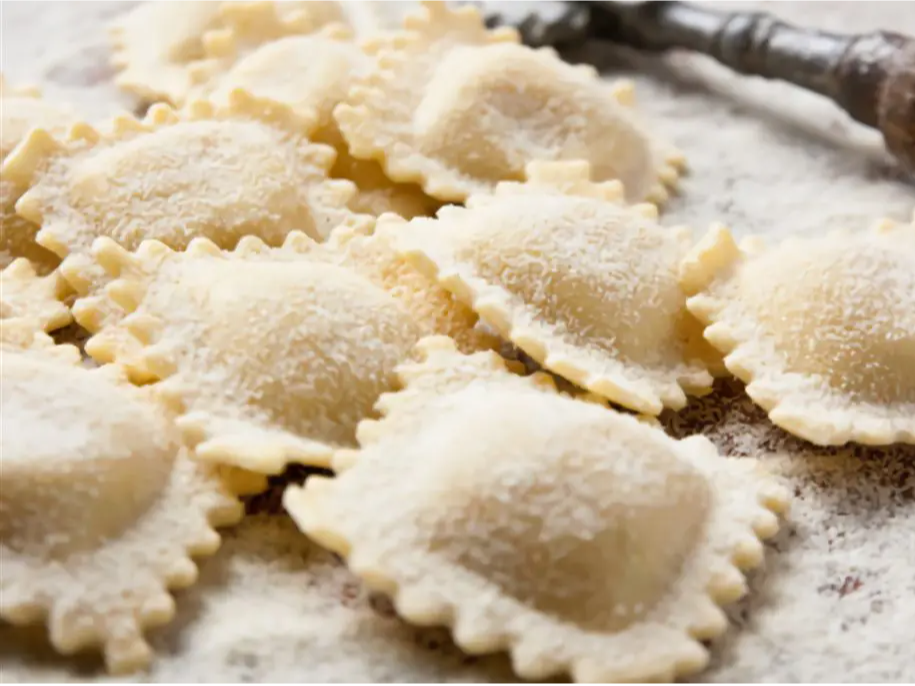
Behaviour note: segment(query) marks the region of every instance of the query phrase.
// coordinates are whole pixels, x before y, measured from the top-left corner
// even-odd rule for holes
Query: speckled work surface
[[[768,548],[766,565],[751,577],[751,596],[731,609],[732,628],[713,648],[712,666],[696,680],[731,681],[905,681],[915,676],[915,446],[882,450],[813,448],[771,427],[764,414],[746,400],[738,383],[722,382],[714,394],[665,419],[668,429],[679,436],[702,431],[732,456],[761,456],[792,488],[796,499],[784,529]],[[689,156],[691,172],[666,214],[667,221],[702,227],[723,220],[739,234],[814,234],[832,227],[865,225],[882,216],[905,219],[915,204],[915,186],[903,182],[883,156],[878,135],[855,126],[829,104],[784,85],[735,78],[704,59],[681,55],[660,61],[610,53],[605,47],[591,44],[577,54],[602,63],[609,74],[635,77],[642,110]],[[397,620],[387,602],[368,596],[335,558],[307,541],[285,517],[256,515],[228,533],[220,553],[202,563],[200,583],[178,594],[177,621],[151,634],[159,657],[151,674],[137,678],[164,681],[504,681],[512,678],[506,657],[469,658],[456,651],[444,631],[415,629]],[[134,106],[111,87],[103,25],[131,3],[2,3],[2,69],[10,81],[38,83],[49,98],[69,100],[91,119]],[[41,630],[19,632],[0,625],[1,681],[102,679],[96,657],[60,658],[48,650]],[[860,31],[883,27],[915,34],[915,12],[911,3],[740,3],[776,12],[787,19],[840,31]]]

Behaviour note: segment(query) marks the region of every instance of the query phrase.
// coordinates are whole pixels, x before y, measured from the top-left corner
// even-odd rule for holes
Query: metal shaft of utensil
[[[654,2],[593,2],[591,12],[590,36],[649,51],[685,49],[708,55],[739,73],[786,81],[832,99],[857,121],[881,130],[889,149],[907,169],[915,173],[915,39],[885,31],[854,35],[843,35],[792,26],[765,13],[747,12],[724,12],[702,8],[688,3],[662,0]]]

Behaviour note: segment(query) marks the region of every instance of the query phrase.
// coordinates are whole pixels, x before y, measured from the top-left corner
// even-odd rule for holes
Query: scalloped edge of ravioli
[[[860,256],[871,245],[885,244],[895,252],[908,248],[912,256],[912,282],[915,283],[915,223],[905,224],[887,220],[864,232],[837,231],[820,237],[787,239],[775,247],[767,248],[761,238],[749,237],[738,246],[727,229],[717,226],[699,242],[681,266],[681,282],[685,291],[692,295],[687,304],[690,310],[705,326],[704,337],[725,355],[724,362],[730,371],[747,384],[746,391],[753,401],[767,411],[771,421],[788,432],[818,445],[839,445],[851,441],[871,445],[883,445],[899,442],[915,443],[915,403],[902,403],[895,409],[854,398],[850,393],[832,387],[829,381],[818,374],[791,370],[790,362],[779,349],[772,333],[761,327],[757,312],[746,310],[741,294],[742,276],[756,261],[781,254],[802,258],[812,265],[818,257],[817,247],[830,249],[846,244]],[[778,284],[771,281],[777,276],[769,272],[763,291],[775,294]],[[915,319],[914,315],[908,339],[915,342]],[[796,304],[800,306],[816,306],[800,296]],[[910,312],[915,313],[915,293],[913,289]],[[910,235],[911,241],[896,240]],[[815,355],[812,347],[805,355]]]
[[[0,165],[26,134],[28,129],[37,126],[64,130],[66,126],[78,119],[77,114],[70,107],[43,99],[39,88],[28,86],[10,86],[0,72],[0,117],[2,121],[0,128],[5,138],[0,155]],[[24,257],[29,259],[40,273],[48,273],[58,266],[59,260],[56,255],[37,244],[34,239],[39,227],[33,223],[17,215],[15,211],[15,204],[26,189],[21,184],[15,183],[4,175],[0,182],[0,224],[3,228],[0,246],[0,267],[6,267],[17,258]],[[11,120],[19,119],[19,125],[12,125]],[[21,112],[22,105],[26,107],[31,112]],[[28,121],[29,125],[22,129],[22,121]]]
[[[97,239],[94,250],[96,258],[112,280],[101,295],[82,298],[73,305],[77,321],[95,321],[114,304],[124,313],[118,322],[110,322],[86,343],[86,352],[97,360],[123,364],[136,382],[157,381],[158,392],[181,412],[178,424],[199,460],[229,465],[264,474],[276,474],[293,462],[318,466],[327,466],[336,447],[322,438],[313,438],[256,418],[227,420],[228,409],[246,414],[243,401],[237,407],[225,398],[223,403],[194,397],[204,387],[180,352],[186,347],[167,311],[150,310],[145,304],[151,286],[158,283],[156,308],[167,307],[169,284],[160,284],[156,274],[170,262],[226,260],[242,265],[245,261],[299,263],[336,274],[365,289],[366,294],[391,304],[389,315],[401,318],[397,336],[409,337],[409,343],[388,342],[388,347],[403,347],[398,359],[407,356],[430,322],[420,323],[415,318],[428,309],[409,302],[418,293],[414,283],[401,284],[387,278],[381,265],[365,262],[370,256],[386,256],[397,268],[400,264],[395,253],[376,241],[380,239],[347,232],[341,244],[318,243],[301,232],[292,232],[281,247],[273,248],[251,235],[241,240],[233,251],[224,251],[207,239],[194,239],[185,251],[178,253],[155,241],[145,241],[132,253],[108,238]],[[458,317],[445,319],[459,328],[462,320]],[[364,239],[368,242],[365,246],[350,243]],[[371,383],[388,384],[382,377]],[[357,251],[355,255],[346,255],[351,248]],[[396,293],[404,285],[407,293]],[[217,282],[210,289],[220,289]]]
[[[675,185],[685,162],[683,155],[664,142],[642,131],[641,125],[631,111],[634,102],[632,83],[603,84],[591,66],[565,64],[549,47],[534,50],[521,46],[516,30],[506,27],[488,30],[478,9],[468,6],[451,9],[442,2],[423,2],[421,13],[407,16],[402,31],[366,42],[365,49],[376,58],[376,67],[354,85],[347,100],[336,108],[335,115],[354,157],[380,161],[391,180],[419,183],[428,195],[446,201],[463,201],[469,194],[491,191],[494,181],[481,179],[421,150],[413,120],[440,63],[454,50],[474,47],[513,45],[531,59],[565,73],[582,87],[602,89],[607,108],[612,108],[620,128],[628,131],[619,138],[639,136],[648,150],[643,166],[649,168],[651,179],[622,179],[629,186],[645,186],[648,190],[637,198],[662,202]],[[476,150],[467,158],[473,158],[481,152]],[[524,161],[529,162],[538,159],[536,155]],[[453,88],[450,83],[441,87]]]
[[[110,63],[118,71],[114,83],[123,90],[146,101],[164,100],[179,104],[189,86],[185,65],[197,55],[202,54],[202,40],[205,33],[220,25],[220,2],[189,1],[178,3],[146,3],[129,11],[109,24],[108,35],[112,50]]]
[[[447,625],[459,647],[471,655],[508,650],[517,675],[537,680],[569,671],[577,683],[631,683],[649,680],[666,680],[705,668],[709,654],[699,641],[723,634],[728,622],[720,607],[748,592],[743,572],[762,563],[764,541],[779,531],[778,515],[788,511],[788,492],[760,471],[757,461],[722,457],[709,440],[699,435],[678,441],[638,418],[601,407],[601,423],[607,418],[633,433],[650,432],[651,439],[663,441],[711,487],[713,494],[698,543],[685,570],[664,587],[665,614],[658,611],[614,634],[591,631],[516,601],[478,569],[470,570],[427,548],[428,540],[411,538],[410,531],[424,529],[407,520],[399,552],[395,553],[370,534],[360,537],[360,521],[372,517],[373,495],[355,487],[367,479],[379,493],[398,498],[423,498],[424,494],[398,460],[413,440],[435,451],[435,437],[422,435],[432,420],[450,417],[448,401],[471,389],[478,393],[505,394],[506,401],[531,394],[548,396],[595,410],[592,403],[578,401],[558,393],[546,375],[521,377],[509,372],[503,359],[493,353],[461,354],[447,337],[428,337],[419,342],[420,361],[400,366],[402,391],[384,394],[378,404],[382,419],[364,421],[359,428],[360,450],[342,450],[334,457],[335,478],[310,477],[303,486],[288,486],[282,503],[304,533],[345,559],[349,567],[369,588],[391,596],[400,615],[416,625]],[[427,457],[457,468],[445,455],[461,462],[463,453],[485,442],[487,436],[477,434],[460,450],[438,451]],[[446,501],[457,507],[462,500],[445,492],[423,499],[426,508]],[[408,578],[412,568],[421,568],[424,581]],[[417,517],[420,510],[408,509],[404,517]],[[395,564],[390,561],[396,553],[405,562]],[[435,466],[424,465],[424,475]]]
[[[287,108],[261,103],[243,91],[235,90],[227,106],[217,107],[205,101],[196,101],[180,112],[160,103],[151,107],[142,121],[129,115],[115,117],[104,132],[82,122],[71,127],[65,139],[59,139],[42,129],[34,129],[2,166],[3,175],[29,187],[16,204],[17,214],[42,226],[36,237],[37,242],[63,259],[60,270],[77,292],[84,294],[95,287],[98,277],[78,279],[79,272],[84,272],[92,242],[102,231],[85,212],[71,206],[68,189],[80,180],[71,178],[65,172],[77,164],[86,165],[100,155],[138,140],[153,140],[158,133],[170,134],[184,124],[192,126],[202,123],[251,124],[276,139],[277,149],[289,148],[288,154],[295,155],[300,164],[298,185],[301,189],[302,203],[310,208],[317,238],[324,239],[336,226],[347,225],[369,231],[375,218],[352,211],[349,206],[356,194],[356,186],[351,181],[329,178],[337,154],[330,146],[310,141],[301,128],[302,120]],[[194,236],[175,229],[172,236],[160,240],[174,247],[184,247]],[[96,188],[91,180],[85,180],[93,194],[104,194],[104,188]],[[265,211],[259,221],[269,224],[269,214]],[[171,155],[175,151],[163,150],[161,156]],[[225,232],[225,226],[212,231]],[[259,227],[265,234],[269,227]],[[210,230],[203,226],[200,233]],[[163,205],[171,201],[162,198]],[[230,234],[226,243],[233,240]]]
[[[201,58],[189,62],[187,69],[191,84],[190,97],[209,81],[260,49],[274,45],[288,38],[320,36],[349,42],[359,49],[355,44],[391,28],[392,16],[380,7],[394,8],[393,15],[404,14],[395,7],[412,3],[343,2],[311,0],[300,2],[285,0],[281,2],[225,2],[221,10],[222,21],[219,27],[205,33],[201,41]]]
[[[389,179],[378,161],[353,158],[333,116],[334,109],[348,94],[351,81],[368,69],[371,59],[354,40],[353,30],[343,23],[330,23],[311,33],[293,34],[262,45],[246,54],[239,45],[245,42],[229,27],[210,58],[191,65],[193,86],[190,97],[205,97],[216,103],[224,102],[234,89],[242,89],[266,107],[289,108],[301,118],[303,130],[316,142],[329,145],[337,150],[337,158],[330,172],[331,177],[346,179],[355,183],[358,192],[350,205],[355,212],[377,216],[392,211],[406,218],[433,214],[439,203],[424,194],[417,184],[398,183]],[[315,82],[309,74],[315,67],[323,77]],[[270,71],[267,81],[257,82],[257,77]],[[330,52],[328,60],[322,59],[322,53]]]
[[[70,293],[69,287],[58,271],[42,276],[38,274],[33,263],[21,256],[0,271],[0,319],[7,320],[18,319],[33,320],[39,330],[50,332],[68,325],[72,320],[71,311],[63,301]]]
[[[203,55],[187,65],[188,91],[185,99],[207,99],[212,92],[212,87],[219,78],[224,76],[239,62],[259,50],[287,38],[301,37],[323,34],[336,40],[347,40],[353,35],[345,25],[325,26],[309,13],[305,3],[284,13],[277,0],[249,0],[245,2],[224,4],[220,13],[222,19],[220,27],[206,32],[202,37]]]
[[[146,3],[129,11],[108,24],[108,37],[112,47],[111,64],[118,71],[114,83],[123,90],[147,102],[164,100],[176,105],[183,105],[193,85],[193,66],[200,61],[225,52],[231,47],[234,34],[243,32],[246,39],[259,43],[269,42],[284,35],[307,32],[315,28],[315,17],[302,8],[307,3],[258,0],[243,2],[195,2],[186,0],[179,3],[159,2]]]
[[[114,365],[90,370],[79,366],[79,351],[73,345],[56,346],[43,336],[29,349],[13,352],[8,347],[4,356],[4,374],[15,374],[17,363],[32,369],[25,384],[47,384],[37,390],[37,398],[49,397],[38,413],[47,416],[56,393],[65,393],[68,403],[78,402],[71,394],[90,387],[97,393],[104,389],[113,400],[123,395],[122,401],[138,413],[147,411],[174,430],[173,442],[156,448],[174,455],[174,464],[162,475],[163,483],[152,488],[140,511],[132,513],[135,519],[121,535],[96,541],[85,539],[69,554],[66,536],[44,538],[44,544],[64,546],[59,554],[51,550],[13,551],[9,538],[2,546],[4,563],[0,615],[14,625],[47,624],[51,645],[61,654],[69,655],[88,648],[100,648],[110,674],[126,674],[146,668],[154,656],[144,637],[145,630],[174,620],[175,600],[169,591],[193,585],[199,571],[191,556],[211,556],[221,544],[215,528],[238,523],[245,510],[215,469],[193,463],[181,443],[179,432],[165,406],[158,403],[150,390],[131,386],[122,370]],[[65,458],[55,479],[54,465],[36,464],[38,485],[47,491],[56,481],[64,498],[80,494],[67,484],[77,478],[80,470],[70,471]],[[28,463],[12,466],[3,477],[9,487],[22,471],[22,492],[6,493],[14,502],[4,502],[4,509],[14,507],[16,498],[28,495]],[[94,445],[97,466],[109,471],[115,467],[104,458],[104,446]],[[107,488],[116,490],[125,470],[123,466],[112,474]],[[93,406],[85,411],[98,413],[101,423],[111,421],[106,408]],[[43,434],[45,442],[63,435],[62,424]],[[101,478],[104,472],[89,470],[85,478]],[[135,566],[135,573],[126,573],[129,565]],[[16,402],[24,396],[14,395],[10,401]],[[158,441],[160,433],[148,439]],[[85,498],[93,491],[83,491]]]
[[[223,103],[235,88],[243,89],[256,99],[280,103],[292,109],[308,124],[304,131],[310,135],[320,126],[325,126],[332,121],[332,111],[337,102],[329,104],[323,102],[323,94],[319,92],[302,92],[295,82],[296,72],[321,59],[321,52],[328,49],[352,51],[356,59],[362,58],[368,63],[368,58],[354,42],[351,30],[343,24],[333,23],[324,26],[313,32],[287,35],[263,44],[248,52],[243,51],[239,44],[244,39],[235,36],[234,31],[227,29],[224,43],[206,59],[189,67],[194,85],[190,94],[190,99],[207,99],[215,103]],[[345,86],[336,101],[342,100],[347,90]],[[267,83],[256,77],[268,74]],[[309,60],[304,66],[299,60]]]
[[[527,167],[527,182],[501,182],[492,195],[475,195],[470,197],[465,208],[444,207],[435,219],[413,220],[406,228],[399,240],[399,250],[414,265],[472,307],[482,319],[544,367],[581,387],[638,412],[658,414],[666,407],[680,409],[686,405],[688,393],[702,395],[710,391],[713,379],[708,369],[715,366],[713,351],[703,340],[686,307],[686,293],[682,297],[683,307],[671,329],[676,335],[669,340],[670,360],[676,358],[676,346],[682,353],[679,363],[669,369],[660,368],[656,374],[648,372],[652,367],[621,359],[596,346],[592,348],[559,331],[557,324],[544,321],[538,312],[518,295],[480,275],[476,264],[468,259],[460,259],[449,241],[460,236],[461,226],[477,221],[476,211],[485,211],[502,203],[525,202],[525,195],[576,202],[591,201],[612,206],[623,218],[631,217],[633,221],[654,223],[658,215],[656,206],[650,204],[624,205],[621,200],[621,184],[617,181],[591,182],[588,162],[578,161],[532,162]],[[672,261],[669,287],[680,290],[677,267],[692,245],[687,227],[652,226],[657,238],[677,243],[679,257]]]

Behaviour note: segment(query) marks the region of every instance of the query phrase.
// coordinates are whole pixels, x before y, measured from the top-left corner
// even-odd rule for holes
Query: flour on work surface
[[[698,679],[729,682],[777,678],[792,681],[826,681],[854,674],[856,679],[883,682],[901,679],[914,667],[902,627],[910,626],[915,617],[911,569],[915,562],[915,447],[902,445],[881,449],[858,446],[822,448],[810,445],[771,425],[764,412],[747,397],[739,381],[719,381],[712,395],[693,400],[684,411],[661,416],[666,429],[676,437],[704,433],[725,453],[734,456],[758,456],[763,466],[775,473],[792,492],[792,507],[781,532],[769,543],[763,568],[749,575],[750,595],[728,611],[737,630],[726,634],[712,654],[711,667]]]
[[[751,455],[761,451],[764,462],[779,471],[795,494],[783,531],[768,545],[764,567],[750,575],[750,598],[730,612],[734,624],[712,653],[711,667],[697,678],[711,681],[840,680],[903,681],[915,671],[904,629],[915,624],[915,541],[915,449],[815,449],[773,427],[736,382],[721,382],[707,399],[691,399],[687,408],[664,424],[679,437],[700,431],[730,455]],[[630,63],[598,45],[587,48],[613,78],[633,78],[639,94],[638,109],[650,116],[655,129],[679,147],[690,159],[690,174],[681,178],[682,192],[665,206],[665,221],[704,227],[717,220],[727,223],[737,235],[760,234],[774,242],[790,234],[817,235],[826,227],[861,226],[884,214],[902,221],[912,215],[913,192],[885,162],[878,134],[857,127],[828,102],[783,84],[731,76],[705,58],[686,55]],[[227,532],[222,551],[202,564],[200,583],[178,596],[178,614],[170,626],[150,632],[159,659],[151,680],[251,680],[376,681],[511,680],[511,671],[504,655],[481,661],[458,654],[444,632],[412,629],[390,615],[390,606],[369,599],[342,565],[303,538],[288,519],[259,517]],[[112,85],[105,23],[136,3],[3,3],[3,72],[11,82],[39,84],[46,98],[72,105],[87,118],[107,116],[135,106]],[[739,3],[739,9],[766,9],[796,23],[846,33],[876,29],[915,32],[907,3],[785,3]],[[33,642],[4,626],[0,631],[0,663],[5,681],[99,679],[99,663],[54,656],[50,650],[25,649]],[[322,635],[315,650],[311,638],[329,614],[346,616]],[[323,559],[320,573],[306,566],[309,559]],[[378,618],[372,605],[389,614]]]
[[[237,530],[228,530],[218,555],[201,565],[199,584],[180,595],[178,612],[170,631],[152,631],[151,641],[159,656],[149,677],[159,683],[194,678],[235,682],[283,681],[297,678],[315,682],[480,681],[512,681],[511,669],[504,655],[481,658],[462,655],[443,630],[414,628],[397,619],[390,602],[367,592],[337,557],[305,539],[287,517],[257,515],[244,520]],[[95,674],[96,663],[85,657],[74,670],[73,659],[54,656],[38,632],[25,634],[0,627],[0,658],[5,680],[73,680]]]

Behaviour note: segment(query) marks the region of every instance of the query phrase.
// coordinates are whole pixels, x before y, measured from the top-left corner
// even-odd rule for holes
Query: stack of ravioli
[[[295,463],[321,473],[285,487],[283,505],[305,535],[340,555],[368,588],[388,595],[406,622],[451,627],[455,642],[469,654],[508,650],[518,676],[540,680],[563,673],[579,681],[672,679],[704,668],[708,641],[727,629],[722,605],[739,598],[788,504],[786,494],[751,458],[729,458],[701,435],[676,441],[654,418],[712,390],[713,377],[733,374],[778,426],[817,445],[915,443],[915,225],[878,220],[873,227],[775,245],[736,240],[720,225],[701,237],[659,221],[659,211],[684,167],[684,156],[649,130],[634,108],[631,85],[603,82],[591,67],[566,64],[552,50],[526,48],[512,29],[487,30],[478,10],[427,3],[394,27],[379,4],[263,1],[238,3],[151,3],[138,7],[112,30],[119,85],[151,105],[142,119],[127,115],[92,125],[27,89],[2,85],[2,450],[0,619],[13,624],[46,623],[52,645],[63,654],[99,648],[111,673],[141,671],[154,659],[143,632],[174,618],[173,590],[196,581],[195,557],[212,554],[220,543],[215,527],[234,525],[244,514],[243,500]],[[83,349],[52,339],[57,331],[85,331]]]

